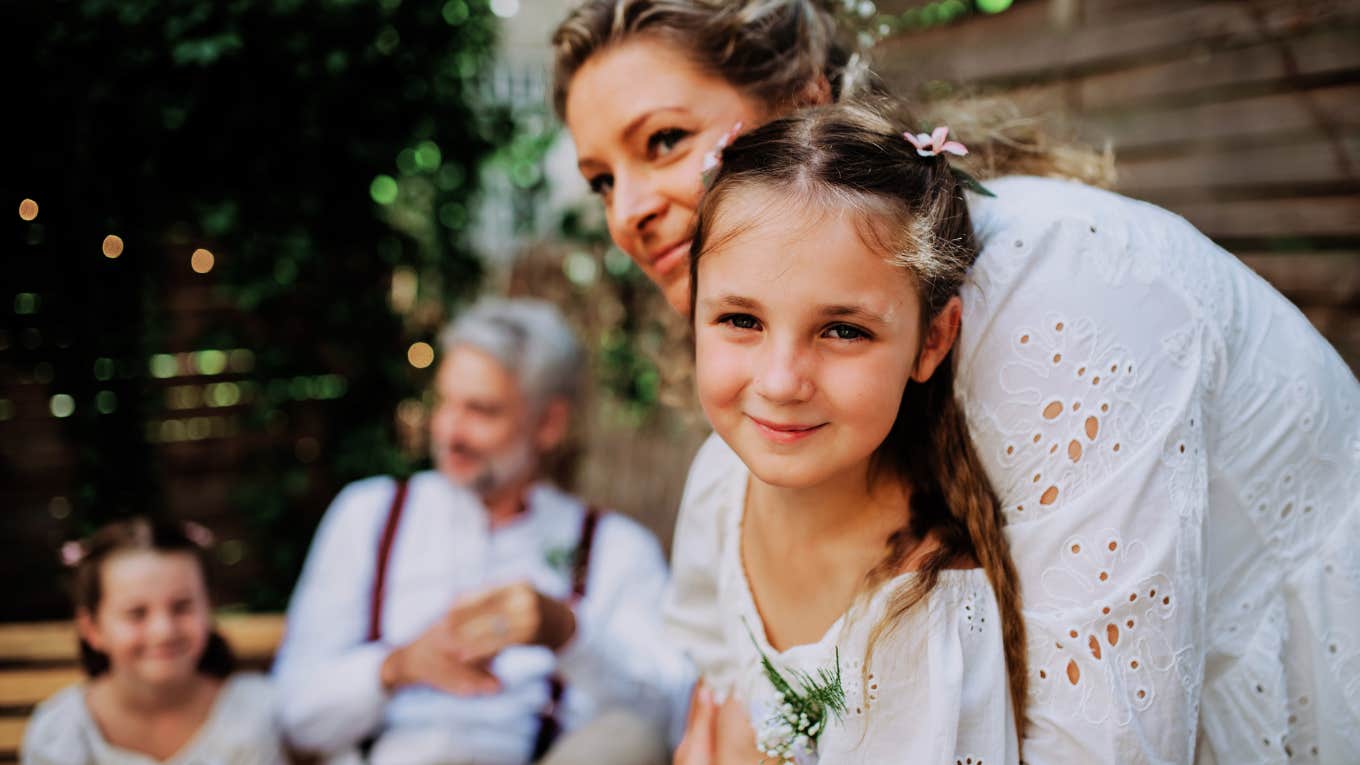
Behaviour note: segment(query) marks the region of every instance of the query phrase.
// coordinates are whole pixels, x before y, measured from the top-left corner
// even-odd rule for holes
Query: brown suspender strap
[[[595,506],[589,506],[586,511],[582,521],[582,525],[576,553],[573,557],[572,586],[571,600],[573,604],[584,596],[586,588],[595,530],[598,524],[601,513]]]
[[[596,529],[602,513],[595,506],[589,506],[584,514],[576,551],[573,557],[572,588],[569,603],[573,606],[584,596],[588,578],[590,559]],[[561,731],[561,726],[557,719],[559,708],[565,692],[565,685],[561,677],[555,674],[548,679],[550,699],[540,717],[540,726],[532,760],[537,761],[544,757]]]
[[[388,512],[377,555],[370,609],[368,641],[373,642],[381,639],[382,629],[382,616],[388,565],[397,530],[404,508],[408,485],[407,479],[397,479],[395,492]]]

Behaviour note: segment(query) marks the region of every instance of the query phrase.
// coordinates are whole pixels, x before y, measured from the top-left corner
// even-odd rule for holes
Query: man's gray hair
[[[532,409],[539,410],[556,397],[563,397],[572,405],[578,403],[586,361],[584,349],[560,312],[553,305],[540,300],[520,298],[516,299],[482,299],[450,322],[440,333],[441,349],[446,355],[459,346],[471,346],[493,357],[516,378]]]

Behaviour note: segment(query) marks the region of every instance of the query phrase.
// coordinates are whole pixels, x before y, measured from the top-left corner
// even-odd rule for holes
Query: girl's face
[[[739,122],[745,130],[759,123],[763,109],[728,83],[700,71],[676,48],[655,40],[640,39],[608,48],[590,58],[572,78],[566,100],[565,121],[576,145],[580,172],[603,201],[611,238],[663,292],[669,303],[683,315],[689,312],[689,249],[702,182],[703,160]]]
[[[918,296],[909,276],[863,243],[852,215],[835,209],[811,210],[768,190],[742,188],[726,199],[711,240],[721,245],[701,258],[694,320],[697,348],[697,384],[701,403],[712,426],[762,482],[782,487],[807,489],[830,479],[863,476],[870,459],[892,428],[906,385],[915,372],[934,372],[915,363],[921,345]]]
[[[113,555],[102,563],[101,580],[102,599],[93,615],[82,610],[77,617],[77,624],[82,637],[95,649],[109,656],[111,672],[150,686],[173,684],[193,676],[206,647],[212,622],[210,603],[199,562],[191,553],[136,551]]]

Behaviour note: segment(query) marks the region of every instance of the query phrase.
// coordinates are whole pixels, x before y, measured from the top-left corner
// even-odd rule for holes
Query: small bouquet
[[[835,669],[818,668],[815,677],[795,670],[791,682],[784,677],[760,648],[747,624],[748,633],[760,657],[763,671],[778,694],[778,699],[764,723],[756,733],[758,750],[781,765],[809,765],[817,760],[816,747],[818,738],[833,718],[839,719],[846,709],[845,693],[841,683],[838,647],[835,654]]]

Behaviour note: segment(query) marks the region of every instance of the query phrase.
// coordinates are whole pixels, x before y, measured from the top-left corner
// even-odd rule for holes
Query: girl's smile
[[[789,202],[786,194],[746,187],[726,201],[709,240],[719,243],[700,257],[695,314],[698,389],[701,403],[712,425],[762,482],[788,488],[806,488],[864,473],[872,456],[888,435],[915,363],[919,342],[919,303],[909,277],[863,241],[854,212]]]

